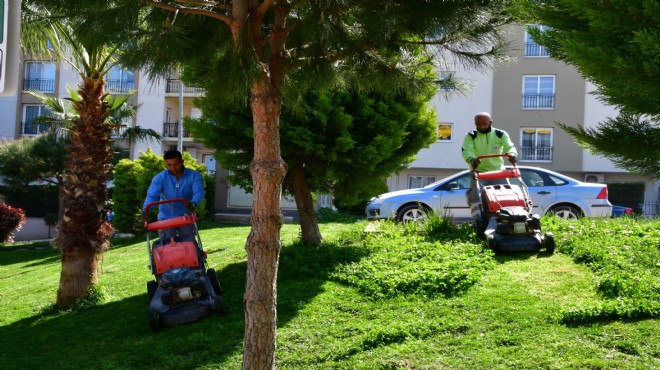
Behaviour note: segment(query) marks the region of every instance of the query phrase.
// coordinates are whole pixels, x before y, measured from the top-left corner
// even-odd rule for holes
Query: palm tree
[[[23,1],[22,45],[25,50],[38,55],[55,54],[59,60],[67,62],[79,73],[81,80],[75,93],[70,93],[69,100],[75,113],[67,116],[69,123],[68,134],[69,146],[62,200],[63,216],[59,222],[53,244],[61,250],[62,267],[56,304],[61,308],[71,308],[79,299],[87,297],[95,288],[98,281],[98,262],[101,254],[110,246],[109,239],[114,229],[105,219],[104,208],[107,198],[107,182],[110,176],[113,151],[111,145],[111,133],[116,128],[111,119],[111,113],[127,102],[125,98],[107,99],[105,74],[116,64],[116,57],[120,51],[119,45],[85,38],[85,32],[75,19],[62,20],[42,7],[37,7],[28,1]],[[50,45],[44,45],[43,40],[49,40]]]

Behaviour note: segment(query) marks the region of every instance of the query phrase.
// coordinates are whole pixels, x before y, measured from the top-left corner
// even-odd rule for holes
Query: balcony
[[[522,109],[555,109],[555,94],[523,94],[522,99]]]
[[[181,89],[181,81],[178,79],[167,79],[166,88],[166,93],[179,93]],[[204,89],[199,87],[192,86],[188,86],[184,84],[183,91],[184,94],[199,94],[204,93]]]
[[[167,123],[163,123],[163,137],[166,138],[178,138],[179,127],[179,123],[177,122],[165,122]],[[191,137],[189,133],[184,128],[183,137],[189,138]]]
[[[118,125],[120,126],[115,126],[111,132],[111,138],[116,139],[117,139],[121,138],[126,131],[128,127],[125,125]]]
[[[534,147],[526,146],[522,146],[520,152],[520,161],[538,161],[551,162],[553,159],[553,147],[549,146],[532,146]]]
[[[39,123],[35,121],[30,122],[21,122],[21,136],[33,136],[41,134],[47,131],[53,127],[48,124],[43,123]]]
[[[135,82],[128,80],[107,80],[105,88],[107,92],[112,93],[126,94],[135,88]]]
[[[49,93],[53,93],[54,91],[55,79],[31,79],[25,78],[23,81],[23,91],[37,91]]]
[[[534,42],[526,42],[525,45],[525,49],[524,56],[527,57],[549,57],[549,54],[545,46],[539,45],[538,43]]]

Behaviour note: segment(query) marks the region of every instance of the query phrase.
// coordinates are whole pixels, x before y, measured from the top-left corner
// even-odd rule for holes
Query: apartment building
[[[458,67],[443,73],[472,80],[475,89],[466,96],[454,96],[445,101],[439,94],[433,102],[438,114],[438,140],[428,148],[419,152],[415,161],[405,170],[393,175],[386,181],[391,191],[424,186],[468,167],[461,157],[461,147],[463,139],[468,132],[474,129],[474,114],[483,111],[492,112],[493,126],[507,131],[519,151],[519,164],[540,167],[558,172],[582,181],[610,183],[627,182],[645,183],[644,202],[653,204],[646,213],[656,214],[660,191],[660,179],[650,179],[631,174],[615,165],[606,158],[592,155],[578,146],[572,137],[558,127],[557,122],[573,125],[582,124],[586,127],[594,127],[608,117],[615,117],[618,113],[613,107],[603,105],[592,93],[596,88],[583,78],[575,68],[550,58],[544,47],[534,42],[522,26],[512,26],[507,32],[512,47],[510,54],[512,60],[508,63],[496,65],[492,71],[487,73],[470,72]]]

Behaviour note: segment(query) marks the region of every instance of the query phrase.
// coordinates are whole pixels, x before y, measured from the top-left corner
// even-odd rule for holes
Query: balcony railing
[[[54,92],[55,79],[31,79],[27,78],[23,80],[23,90],[26,91]]]
[[[523,94],[522,99],[522,107],[526,109],[555,109],[555,94]]]
[[[21,122],[21,136],[31,136],[38,135],[47,131],[53,127],[49,124],[41,123],[34,121],[31,122]]]
[[[553,161],[553,147],[543,146],[537,146],[533,147],[523,146],[521,149],[520,160],[531,161]]]
[[[122,126],[118,126],[114,127],[111,133],[111,137],[114,139],[120,138],[124,134],[127,129],[127,126],[123,125]]]
[[[167,122],[163,124],[163,136],[169,138],[174,138],[178,137],[178,135],[179,123],[177,122]],[[190,135],[184,127],[183,137],[190,137]]]
[[[166,93],[179,93],[181,89],[181,81],[178,79],[167,79],[166,89]],[[200,87],[188,86],[184,84],[183,93],[203,93],[204,89]]]
[[[105,88],[107,92],[114,93],[127,93],[135,88],[135,81],[119,80],[107,80]]]
[[[535,42],[526,42],[525,45],[525,51],[524,55],[527,57],[545,57],[549,56],[549,54],[545,46],[539,44]]]

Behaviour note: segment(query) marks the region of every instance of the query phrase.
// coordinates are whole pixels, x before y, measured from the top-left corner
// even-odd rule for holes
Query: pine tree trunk
[[[315,245],[320,243],[322,239],[314,207],[312,194],[309,188],[304,168],[302,163],[296,164],[290,169],[291,185],[300,221],[302,238],[302,242],[307,245]]]
[[[283,221],[281,205],[282,182],[286,172],[286,165],[281,157],[279,129],[279,119],[282,101],[279,90],[263,83],[255,83],[251,90],[251,105],[253,116],[254,138],[254,157],[250,167],[253,183],[253,206],[251,220],[252,227],[246,243],[247,257],[246,289],[244,299],[246,325],[243,358],[243,369],[275,369],[277,313],[276,305],[277,293],[277,272],[281,247],[280,232]]]

